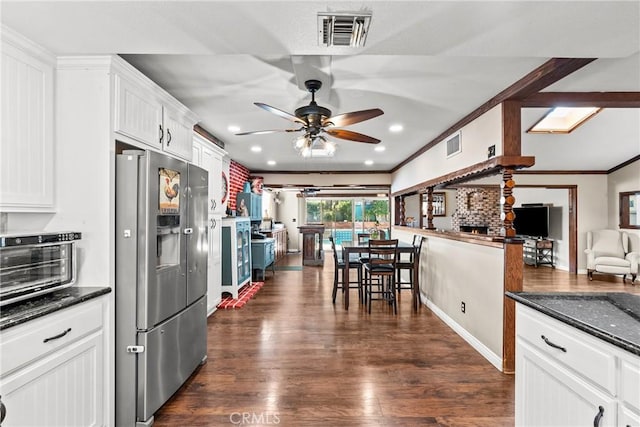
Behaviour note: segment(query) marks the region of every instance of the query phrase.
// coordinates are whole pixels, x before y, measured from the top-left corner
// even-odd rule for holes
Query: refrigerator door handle
[[[185,228],[183,232],[186,235],[193,234],[193,228]]]

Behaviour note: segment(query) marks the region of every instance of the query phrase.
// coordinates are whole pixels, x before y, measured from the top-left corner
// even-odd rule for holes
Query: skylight
[[[599,112],[602,108],[594,107],[555,107],[548,112],[544,117],[527,130],[527,133],[569,133]]]

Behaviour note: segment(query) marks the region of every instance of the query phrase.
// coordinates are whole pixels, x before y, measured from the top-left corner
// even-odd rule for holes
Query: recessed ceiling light
[[[394,124],[389,127],[389,131],[394,133],[398,133],[402,131],[403,129],[403,125],[399,124]]]
[[[385,148],[387,147],[379,145],[374,148],[374,150],[377,152],[383,152],[387,149]]]
[[[268,160],[270,161],[267,161],[267,164],[271,166],[272,166],[276,165],[276,161],[272,160]]]
[[[365,165],[369,165],[367,166],[373,165],[374,162],[371,160],[365,160]]]
[[[258,153],[262,151],[262,148],[259,146],[252,146],[251,149],[252,152],[254,152]]]
[[[235,125],[229,125],[227,129],[228,129],[229,132],[236,133],[240,131],[242,129],[239,126]]]

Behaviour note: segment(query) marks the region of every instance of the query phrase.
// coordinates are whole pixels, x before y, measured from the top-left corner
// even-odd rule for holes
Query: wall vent
[[[449,137],[446,141],[446,146],[447,158],[455,155],[461,152],[461,133],[459,130],[458,132]]]
[[[371,14],[337,13],[318,13],[318,30],[319,36],[318,41],[319,45],[328,47],[332,46],[363,47],[365,44],[371,19]]]

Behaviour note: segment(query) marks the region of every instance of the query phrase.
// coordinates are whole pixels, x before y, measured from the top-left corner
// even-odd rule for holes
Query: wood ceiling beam
[[[640,108],[640,92],[539,92],[528,96],[520,100],[522,107],[553,107],[557,106],[574,107],[589,107],[612,108]]]
[[[428,187],[444,188],[445,186],[483,177],[496,174],[506,168],[511,169],[518,169],[532,167],[535,163],[535,158],[532,156],[498,156],[442,176],[425,181],[411,187],[392,193],[392,196],[406,196],[412,194],[426,191]]]
[[[597,58],[552,58],[477,108],[396,166],[390,172],[394,172],[410,162],[427,151],[459,129],[470,123],[491,109],[506,100],[514,98],[519,99],[528,97],[594,61]]]

